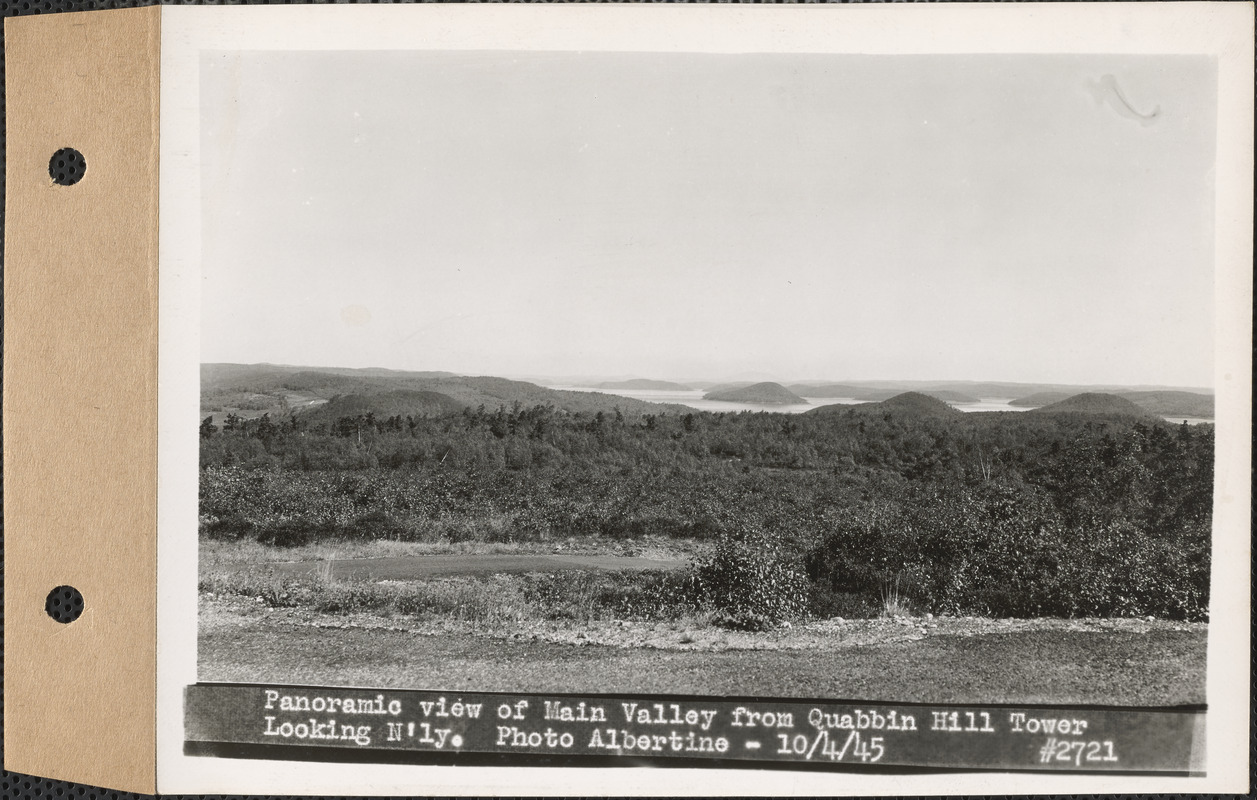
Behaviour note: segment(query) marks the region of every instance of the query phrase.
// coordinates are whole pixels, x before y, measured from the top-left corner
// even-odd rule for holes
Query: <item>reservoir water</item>
[[[665,390],[613,390],[574,386],[552,386],[558,390],[589,392],[598,392],[655,403],[684,405],[697,410],[716,412],[738,412],[742,411],[786,413],[803,413],[819,406],[836,404],[851,405],[868,402],[851,398],[810,398],[807,404],[772,405],[710,400],[703,399],[704,392],[700,390],[681,391]],[[1025,411],[1029,408],[1008,405],[1014,398],[984,399],[974,403],[952,404],[957,409],[963,411]]]
[[[807,404],[769,405],[703,399],[703,390],[613,390],[574,386],[552,386],[553,389],[571,391],[594,392],[625,397],[648,402],[683,405],[701,411],[737,413],[742,411],[786,413],[803,413],[819,406],[836,404],[851,405],[867,402],[850,398],[810,398]],[[1020,412],[1029,411],[1030,407],[1009,405],[1015,398],[985,398],[976,402],[966,403],[951,403],[952,407],[963,412],[980,412],[993,411]],[[1186,422],[1190,424],[1213,423],[1212,419],[1177,416],[1166,416],[1165,420],[1176,423]]]

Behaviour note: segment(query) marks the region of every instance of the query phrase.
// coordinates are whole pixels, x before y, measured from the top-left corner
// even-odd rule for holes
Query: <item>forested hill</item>
[[[342,418],[366,418],[369,414],[372,418],[387,419],[394,417],[436,417],[461,412],[463,404],[444,394],[428,391],[399,390],[368,395],[340,395],[324,404],[314,406],[300,413],[302,423],[315,427],[326,426],[329,430]]]
[[[211,363],[200,365],[202,411],[234,411],[284,413],[325,401],[339,395],[380,393],[401,390],[427,390],[431,381],[457,377],[451,372],[407,372],[379,369],[318,368],[263,364],[223,364]]]
[[[341,401],[355,409],[351,415],[371,413],[379,417],[418,415],[425,416],[481,406],[491,409],[518,404],[528,406],[549,404],[569,413],[615,413],[639,417],[645,414],[680,413],[691,410],[677,405],[656,404],[608,394],[550,389],[531,383],[487,376],[467,377],[443,373],[298,368],[281,366],[208,364],[202,366],[201,408],[203,412],[237,413],[242,416],[260,416],[263,412],[279,418],[298,410],[311,415],[314,407],[337,398],[355,398]],[[328,414],[345,417],[329,411],[320,417],[325,422],[335,422]],[[446,401],[429,395],[443,395]]]
[[[1210,395],[1181,391],[1133,391],[1120,393],[1117,395],[1158,416],[1181,416],[1203,418],[1214,418],[1214,398]]]
[[[1211,395],[1194,392],[1171,390],[1149,390],[1145,391],[1123,391],[1110,393],[1115,396],[1124,399],[1157,416],[1175,416],[1192,417],[1208,419],[1214,417],[1214,399]],[[1065,400],[1076,395],[1076,393],[1057,391],[1035,393],[1011,401],[1010,405],[1022,407],[1042,407]]]
[[[238,392],[268,394],[283,390],[306,392],[325,397],[373,388],[386,391],[390,388],[398,388],[407,382],[456,377],[455,373],[440,371],[403,371],[378,368],[362,368],[311,367],[265,364],[206,363],[200,365],[200,378],[203,399],[206,395],[225,395]]]
[[[948,403],[969,403],[978,402],[979,398],[959,391],[943,389],[926,389],[904,392],[896,390],[875,389],[863,390],[854,399],[869,401],[886,401],[907,394],[930,397]]]
[[[814,386],[797,384],[787,387],[804,398],[847,398],[863,401],[883,401],[904,393],[902,389],[860,387],[844,384],[831,384]],[[929,396],[950,403],[971,403],[978,402],[980,398],[971,394],[953,389],[937,388],[913,389],[913,393]]]
[[[1126,399],[1113,394],[1097,393],[1083,393],[1031,410],[1026,413],[1043,414],[1077,413],[1095,415],[1123,416],[1142,419],[1156,419],[1155,415]]]
[[[1067,399],[1075,394],[1067,391],[1047,391],[1033,393],[1010,401],[1010,406],[1025,407],[1041,407]]]
[[[747,386],[710,391],[704,395],[704,399],[709,400],[748,403],[768,405],[800,405],[808,403],[805,399],[790,391],[780,384],[772,382],[763,382]]]
[[[922,393],[934,398],[950,403],[972,403],[979,402],[980,398],[961,392],[953,390],[940,389],[938,390],[930,390]]]
[[[959,418],[965,413],[952,407],[942,400],[920,392],[904,392],[882,401],[852,405],[829,405],[821,406],[805,413],[820,416],[837,416],[858,417],[872,415],[893,415],[908,418]]]
[[[591,392],[552,389],[526,382],[494,377],[444,378],[427,382],[423,388],[447,395],[469,408],[484,406],[491,411],[501,406],[509,407],[518,404],[526,407],[549,404],[560,410],[572,413],[614,413],[617,409],[623,414],[634,417],[650,414],[681,413],[691,410],[682,406],[651,403],[621,396]]]
[[[862,399],[862,393],[869,390],[848,384],[792,384],[785,387],[803,398],[841,398]]]

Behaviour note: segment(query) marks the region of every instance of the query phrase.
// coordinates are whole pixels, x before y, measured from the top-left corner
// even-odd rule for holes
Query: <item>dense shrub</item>
[[[1208,604],[1209,528],[1184,529],[1174,538],[1157,537],[1130,521],[1069,525],[1047,493],[1029,486],[934,484],[908,486],[899,502],[873,500],[849,510],[838,518],[804,559],[809,578],[815,585],[814,606],[820,613],[839,614],[838,606],[857,607],[861,597],[870,606],[892,575],[903,578],[902,592],[909,604],[920,611],[1019,617],[1050,616],[1156,616],[1180,619],[1206,619]]]
[[[202,515],[200,522],[202,532],[211,538],[226,540],[235,540],[243,538],[254,538],[258,530],[258,526],[253,517],[243,511],[230,511],[221,516],[208,516]]]
[[[718,540],[712,553],[695,564],[692,575],[698,594],[718,612],[717,621],[729,626],[747,629],[764,629],[778,622],[798,619],[807,611],[809,591],[805,575],[784,557],[777,542],[761,531],[744,528],[723,534]]]

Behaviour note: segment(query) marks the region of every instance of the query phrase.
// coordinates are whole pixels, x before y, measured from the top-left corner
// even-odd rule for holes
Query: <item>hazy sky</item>
[[[1208,57],[735,55],[463,52],[246,53],[207,54],[202,61],[203,251],[202,360],[449,370],[465,374],[634,376],[677,379],[973,379],[1083,383],[1212,385],[1213,206],[1216,64]]]

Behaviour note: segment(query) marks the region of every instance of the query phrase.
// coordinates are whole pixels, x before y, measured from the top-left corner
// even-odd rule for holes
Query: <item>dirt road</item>
[[[600,555],[524,554],[457,554],[313,561],[279,562],[266,565],[278,574],[295,575],[313,574],[330,567],[334,579],[409,580],[443,575],[545,572],[550,573],[568,570],[596,571],[647,570],[671,570],[683,567],[687,562],[683,560],[666,560]]]
[[[326,684],[477,691],[616,692],[752,695],[766,697],[844,697],[901,702],[1106,704],[1111,705],[1168,705],[1204,702],[1206,630],[1201,625],[1182,632],[1163,626],[1148,630],[1035,630],[967,636],[944,634],[872,644],[845,645],[842,630],[831,632],[834,642],[823,648],[766,650],[685,650],[678,647],[625,647],[449,632],[420,633],[404,630],[405,620],[388,621],[398,627],[367,629],[343,621],[333,628],[298,621],[299,613],[256,609],[241,614],[217,604],[202,609],[198,654],[200,680]]]

